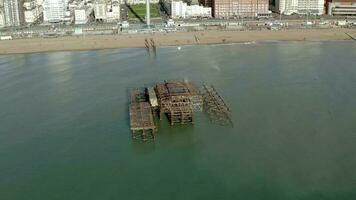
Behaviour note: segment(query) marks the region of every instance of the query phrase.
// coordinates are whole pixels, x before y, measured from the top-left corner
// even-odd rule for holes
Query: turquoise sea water
[[[315,200],[352,200],[356,199],[356,42],[292,42],[274,43],[267,43],[206,46],[183,46],[180,51],[175,47],[159,48],[157,58],[149,57],[144,49],[131,49],[46,53],[0,56],[0,200],[8,200],[117,199],[121,200],[142,199],[207,199],[222,200],[226,199],[251,200]],[[127,90],[167,79],[185,79],[198,83],[213,83],[232,110],[235,127],[231,128],[211,125],[203,113],[197,115],[195,126],[170,127],[166,121],[158,122],[159,130],[155,143],[141,143],[132,141],[129,129]]]

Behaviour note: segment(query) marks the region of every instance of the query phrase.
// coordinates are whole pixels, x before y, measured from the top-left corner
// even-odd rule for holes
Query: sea
[[[270,42],[222,45],[206,45],[157,48],[156,56],[142,48],[67,52],[59,52],[7,55],[0,55],[0,200],[207,200],[356,200],[356,43],[351,41],[305,42]],[[205,112],[196,112],[194,125],[170,126],[167,119],[157,120],[158,132],[155,142],[143,142],[132,139],[129,124],[128,101],[128,91],[133,88],[148,86],[164,80],[188,80],[199,86],[203,84],[213,85],[231,109],[234,127],[221,126],[211,123]]]

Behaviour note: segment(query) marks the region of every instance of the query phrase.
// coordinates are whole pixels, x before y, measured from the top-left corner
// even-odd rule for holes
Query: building
[[[23,6],[24,8],[24,21],[27,23],[33,23],[35,22],[42,16],[43,8],[42,6],[37,4],[37,1],[36,1],[30,0],[32,1],[26,1]]]
[[[86,24],[88,20],[88,17],[87,12],[85,8],[79,8],[74,10],[75,24]]]
[[[34,9],[30,10],[25,10],[24,13],[25,22],[27,23],[31,23],[35,22],[37,14],[36,10]]]
[[[3,4],[3,0],[0,0],[0,28],[4,27],[5,25],[4,17]]]
[[[187,3],[183,3],[182,1],[172,1],[171,4],[171,17],[174,18],[186,18]]]
[[[297,14],[309,14],[320,15],[324,14],[324,7],[325,3],[324,0],[276,0],[274,6],[273,4],[272,9],[276,12],[286,15]]]
[[[205,7],[197,5],[190,5],[192,6],[187,6],[187,10],[186,13],[188,17],[208,17],[208,18],[212,17],[212,8],[210,7]]]
[[[211,17],[212,15],[212,8],[210,7],[205,7],[197,5],[194,5],[188,6],[187,3],[180,1],[172,1],[171,4],[171,17],[174,18],[181,18],[200,17]]]
[[[95,20],[106,20],[107,17],[106,12],[106,3],[102,1],[97,1],[94,5],[94,10]]]
[[[204,6],[205,7],[213,7],[213,0],[199,0],[198,2],[199,4]]]
[[[269,0],[216,0],[214,1],[213,2],[213,16],[217,18],[221,18],[242,17],[256,17],[261,14],[264,15],[269,13]]]
[[[43,6],[44,0],[35,0],[37,6]]]
[[[111,6],[110,5],[109,9],[106,13],[106,17],[107,21],[116,21],[120,20],[120,3],[118,2],[113,2]]]
[[[23,4],[22,0],[3,0],[3,5],[4,18],[5,26],[18,26],[22,25],[24,21],[23,9]]]
[[[321,15],[325,13],[324,8],[325,3],[324,0],[298,0],[298,8],[297,13],[300,14],[306,14]]]
[[[121,3],[117,0],[112,0],[111,2],[107,3],[105,1],[99,0],[94,3],[94,12],[95,20],[100,21],[104,21],[108,22],[119,21],[121,16],[120,9],[121,9],[120,4]]]
[[[37,21],[40,17],[42,12],[41,8],[36,8],[29,10],[25,10],[24,13],[24,18],[26,23],[33,23]]]
[[[76,5],[72,4],[72,7],[74,8],[70,8],[71,6],[71,4],[69,4],[69,10],[73,10],[74,12],[74,20],[75,24],[85,24],[90,20],[92,20],[93,9],[93,5],[91,4],[86,4],[83,2],[79,4],[81,5]],[[66,15],[70,15],[70,12],[69,14]]]
[[[43,18],[44,22],[54,23],[61,22],[63,21],[66,15],[66,9],[67,11],[65,0],[44,0],[43,9]]]
[[[126,0],[126,3],[130,5],[141,4],[145,4],[146,2],[146,0]],[[159,3],[159,0],[150,0],[151,5],[152,4],[156,4]],[[124,2],[123,0],[122,2]]]
[[[25,1],[23,4],[23,7],[28,10],[32,9],[36,7],[36,1],[31,1],[33,0],[29,1]]]
[[[298,12],[298,0],[275,0],[273,5],[271,6],[271,10],[275,11],[276,12],[281,14],[290,15]]]
[[[356,16],[356,0],[331,0],[333,1],[329,2],[327,7],[328,7],[327,13],[328,15],[339,16]]]
[[[0,12],[0,28],[4,27],[5,26],[4,15],[3,11],[1,9]]]

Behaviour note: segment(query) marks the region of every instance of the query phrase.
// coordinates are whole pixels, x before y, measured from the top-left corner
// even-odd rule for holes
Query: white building
[[[37,6],[43,6],[44,0],[37,0],[35,1]]]
[[[23,3],[23,7],[28,10],[30,10],[36,7],[36,2],[34,1],[27,1]]]
[[[298,13],[301,14],[308,14],[321,15],[325,13],[324,8],[324,0],[298,0]]]
[[[276,12],[278,12],[282,14],[289,15],[293,14],[298,12],[298,0],[275,0],[276,4],[275,6]]]
[[[67,11],[65,4],[65,0],[44,0],[44,4],[43,7],[44,11],[43,12],[44,22],[49,22],[51,23],[56,22],[60,22],[64,20],[66,13],[66,9]]]
[[[19,0],[3,0],[4,10],[4,16],[5,26],[18,26],[22,24],[24,20],[23,19],[23,11],[22,6],[20,2],[22,2]]]
[[[115,21],[120,20],[120,4],[116,3],[118,4],[113,4],[109,10],[110,11],[106,12],[107,16],[107,21]]]
[[[86,24],[88,21],[88,16],[87,12],[85,8],[79,8],[74,10],[75,24]]]
[[[171,17],[174,18],[186,18],[187,3],[185,3],[181,1],[172,1],[171,4]]]
[[[37,4],[37,1],[33,0],[28,1],[24,2],[23,6],[24,8],[24,21],[27,23],[33,23],[38,20],[41,15],[43,11],[43,7],[42,6]]]
[[[145,4],[146,2],[146,0],[126,0],[127,4],[131,5],[132,4]],[[156,4],[159,3],[159,0],[150,0],[151,5],[152,4]],[[124,3],[124,1],[120,1],[123,3]]]
[[[190,5],[192,6],[187,6],[186,15],[186,16],[191,17],[211,17],[212,15],[212,9],[209,7],[205,7],[197,5]]]
[[[120,2],[116,0],[112,0],[111,3],[106,4],[104,1],[98,0],[100,1],[95,2],[94,5],[94,12],[95,20],[99,20],[111,22],[120,20],[120,11],[121,7],[120,6]]]
[[[4,17],[4,13],[0,10],[0,28],[4,27],[5,25]]]
[[[40,16],[40,15],[42,12],[42,8],[36,8],[29,10],[25,10],[24,13],[25,22],[28,23],[32,23],[36,21]]]
[[[98,2],[94,4],[94,11],[95,19],[98,20],[106,20],[107,16],[106,11],[106,4],[102,2]]]
[[[36,14],[37,14],[35,9],[31,10],[25,10],[24,13],[25,22],[27,23],[31,23],[35,22],[36,18]]]
[[[205,7],[197,5],[188,6],[187,3],[180,1],[172,1],[171,6],[171,17],[174,18],[181,18],[200,17],[211,17],[212,15],[212,11],[211,7]]]
[[[281,13],[281,14],[290,15],[294,13],[299,14],[309,14],[322,15],[324,12],[324,0],[277,0],[276,3],[275,7],[275,11]]]

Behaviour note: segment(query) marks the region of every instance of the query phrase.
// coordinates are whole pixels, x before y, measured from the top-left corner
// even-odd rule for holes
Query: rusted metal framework
[[[195,111],[202,111],[203,109],[203,98],[200,92],[192,83],[188,82],[183,82],[185,83],[188,90],[190,94],[189,97],[191,102],[191,106],[194,112]]]
[[[203,94],[204,104],[204,108],[209,115],[210,118],[212,122],[217,124],[224,125],[229,125],[233,126],[233,123],[231,117],[231,111],[222,98],[218,93],[213,86],[209,86],[205,85],[203,87],[204,92]]]
[[[130,106],[129,104],[130,121],[132,136],[135,139],[140,139],[144,140],[155,139],[156,126],[155,126],[153,118],[151,106],[147,100],[145,93],[139,90],[132,90],[130,94],[131,95]]]
[[[140,89],[134,89],[130,91],[130,101],[131,105],[133,103],[148,102],[147,97],[144,91]]]
[[[158,113],[161,120],[164,114],[168,117],[171,125],[182,124],[193,124],[194,122],[193,116],[195,111],[199,111],[206,110],[212,123],[234,126],[231,117],[231,112],[229,108],[213,86],[203,85],[202,93],[191,83],[187,81],[165,81],[157,84],[153,87],[148,87],[144,89],[135,89],[130,91],[130,102],[129,106],[130,120],[130,124],[133,138],[145,141],[155,139],[156,129],[153,116]]]
[[[193,123],[193,110],[197,108],[202,108],[202,98],[198,91],[191,83],[183,81],[168,81],[170,82],[165,81],[164,83],[160,83],[156,85],[155,89],[158,99],[160,118],[166,113],[171,124],[171,125],[178,124],[188,124]]]

